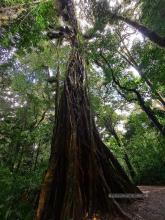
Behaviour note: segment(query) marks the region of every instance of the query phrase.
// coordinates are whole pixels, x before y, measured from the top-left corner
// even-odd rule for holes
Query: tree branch
[[[115,14],[113,14],[111,13],[112,18],[116,20],[120,20],[124,22],[133,27],[146,37],[147,37],[153,42],[159,46],[161,47],[165,47],[165,37],[162,37],[155,32],[151,30],[143,25],[142,25],[137,22],[125,17]]]

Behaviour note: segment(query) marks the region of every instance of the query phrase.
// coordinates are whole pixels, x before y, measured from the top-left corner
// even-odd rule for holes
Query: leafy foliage
[[[87,20],[90,24],[90,28],[84,28],[83,33],[79,33],[80,50],[84,57],[86,72],[86,85],[93,116],[102,139],[112,151],[129,176],[131,176],[124,160],[124,155],[126,151],[136,174],[132,180],[137,184],[165,184],[165,165],[164,136],[153,125],[152,117],[148,117],[146,113],[138,101],[136,91],[140,94],[145,105],[156,119],[158,123],[165,127],[165,111],[164,107],[165,87],[165,50],[143,38],[138,36],[137,32],[121,22],[117,22],[109,11],[138,21],[163,36],[165,35],[164,23],[162,19],[164,14],[164,1],[160,0],[125,1],[121,4],[107,5],[109,1],[91,1],[86,6],[93,16],[88,15]],[[57,17],[55,1],[41,1],[36,2],[19,0],[1,0],[1,7],[5,12],[5,16],[11,14],[3,24],[0,33],[0,59],[0,114],[0,189],[0,219],[32,219],[33,211],[43,174],[46,168],[50,154],[52,132],[58,110],[57,104],[63,87],[70,51],[69,38],[49,40],[47,33],[51,28],[55,31],[62,25]],[[162,98],[158,97],[159,93]]]

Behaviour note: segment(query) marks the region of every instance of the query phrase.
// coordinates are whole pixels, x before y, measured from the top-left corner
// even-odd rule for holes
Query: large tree
[[[64,20],[69,20],[70,26],[69,32],[67,28],[61,35],[61,31],[54,37],[67,37],[70,41],[72,49],[68,63],[67,74],[59,103],[57,118],[52,140],[52,146],[50,159],[48,168],[44,178],[42,187],[40,193],[35,218],[37,220],[59,219],[57,220],[72,219],[76,220],[81,219],[88,219],[97,215],[104,219],[109,219],[113,216],[119,215],[124,217],[129,218],[122,210],[116,200],[110,197],[110,193],[139,193],[139,190],[129,179],[118,162],[113,155],[100,139],[91,111],[87,95],[86,82],[86,76],[83,57],[79,49],[79,42],[78,38],[80,31],[78,27],[73,4],[72,0],[59,1],[60,14]]]

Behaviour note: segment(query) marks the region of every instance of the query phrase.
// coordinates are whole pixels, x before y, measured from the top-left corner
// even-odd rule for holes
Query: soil
[[[165,186],[139,186],[140,190],[144,193],[144,195],[143,199],[138,200],[134,201],[131,205],[123,206],[123,210],[131,215],[131,219],[134,220],[165,220]]]

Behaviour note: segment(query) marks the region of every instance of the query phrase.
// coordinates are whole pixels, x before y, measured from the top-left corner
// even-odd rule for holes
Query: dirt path
[[[132,216],[132,220],[165,220],[165,186],[139,186],[140,190],[146,195],[143,200],[137,201],[136,201],[130,206],[126,208],[126,211],[133,214],[130,215]]]

